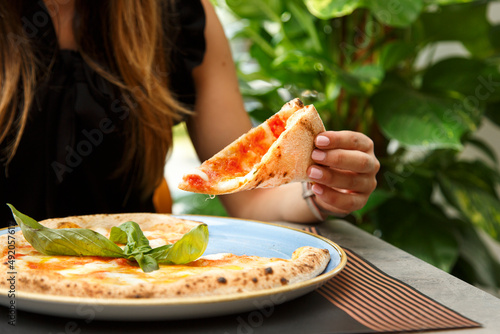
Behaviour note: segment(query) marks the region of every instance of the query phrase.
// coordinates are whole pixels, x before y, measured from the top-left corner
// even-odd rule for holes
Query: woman
[[[209,0],[175,1],[146,0],[142,1],[23,0],[0,2],[0,143],[2,163],[0,179],[0,203],[8,202],[35,219],[106,212],[154,211],[153,198],[154,191],[162,181],[165,157],[172,143],[171,128],[175,123],[185,120],[195,148],[201,161],[207,159],[252,126],[244,108],[228,43]],[[272,189],[248,191],[219,197],[230,215],[254,219],[308,222],[321,218],[317,211],[344,215],[363,206],[376,185],[375,176],[380,166],[374,155],[372,141],[363,134],[346,131],[337,132],[327,131],[318,136],[312,158],[317,163],[308,169],[309,176],[315,183],[312,189],[314,195],[304,201],[301,184],[292,184]],[[0,207],[0,225],[6,226],[12,222],[9,210],[3,203]]]

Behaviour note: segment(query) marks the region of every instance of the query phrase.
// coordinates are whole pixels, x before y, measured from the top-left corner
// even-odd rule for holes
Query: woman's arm
[[[188,130],[200,160],[206,160],[251,128],[251,122],[245,110],[239,89],[236,72],[228,42],[221,25],[209,0],[202,0],[206,14],[206,53],[203,63],[193,71],[197,93],[196,114],[188,122]],[[334,213],[345,214],[362,207],[375,187],[375,175],[378,170],[378,162],[373,154],[373,144],[370,139],[361,133],[351,132],[337,132],[327,131],[315,141],[317,148],[312,158],[319,164],[309,168],[309,176],[322,176],[313,180],[318,183],[314,188],[319,206]],[[222,202],[231,216],[263,220],[282,220],[302,222],[310,222],[316,220],[302,196],[302,188],[299,182],[271,189],[261,189],[220,196]]]

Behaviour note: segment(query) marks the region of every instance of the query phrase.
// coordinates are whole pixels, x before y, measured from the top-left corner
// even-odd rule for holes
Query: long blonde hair
[[[168,73],[170,52],[172,45],[171,36],[167,32],[169,25],[168,21],[173,4],[166,1],[156,0],[127,0],[93,1],[77,0],[75,5],[74,32],[79,51],[86,62],[100,75],[118,88],[130,111],[127,133],[126,151],[122,163],[123,168],[116,173],[129,173],[137,176],[136,185],[142,191],[144,196],[150,195],[162,179],[166,155],[172,144],[172,125],[181,113],[189,113],[174,98],[169,90]],[[10,1],[0,1],[0,130],[0,144],[5,143],[6,151],[0,153],[7,165],[14,157],[24,131],[38,81],[37,74],[37,60],[34,55],[34,51],[23,31],[21,24],[21,6]],[[87,20],[92,17],[100,21],[102,31],[97,31]]]

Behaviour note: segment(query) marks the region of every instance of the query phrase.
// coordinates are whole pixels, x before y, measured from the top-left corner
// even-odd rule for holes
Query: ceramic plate
[[[342,270],[347,260],[345,253],[338,245],[325,238],[299,230],[268,223],[238,219],[207,216],[185,215],[175,215],[178,217],[203,222],[209,226],[210,239],[205,255],[217,253],[233,253],[237,255],[253,255],[267,257],[291,258],[293,251],[302,246],[310,246],[329,249],[331,259],[326,269],[321,275],[303,282],[276,288],[253,292],[207,297],[124,300],[120,299],[100,299],[54,296],[16,291],[15,297],[16,309],[51,315],[75,318],[88,318],[90,313],[95,319],[108,320],[167,320],[209,317],[243,312],[261,308],[266,308],[286,302],[313,291]],[[8,306],[12,298],[8,298],[8,291],[0,288],[0,305]],[[7,233],[7,229],[2,229],[0,234]]]

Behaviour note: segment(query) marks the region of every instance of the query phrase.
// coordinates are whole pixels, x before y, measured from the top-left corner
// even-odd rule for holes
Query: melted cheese
[[[200,275],[215,270],[237,271],[252,268],[266,266],[275,261],[289,261],[281,259],[250,256],[238,256],[228,253],[222,253],[203,256],[197,260],[185,265],[166,265],[160,264],[160,269],[146,274],[136,263],[120,258],[90,257],[56,256],[48,256],[39,253],[31,247],[26,247],[19,251],[16,261],[17,270],[36,271],[50,271],[55,272],[66,278],[78,280],[97,281],[101,284],[130,285],[145,283],[154,283],[167,284],[189,276]]]

